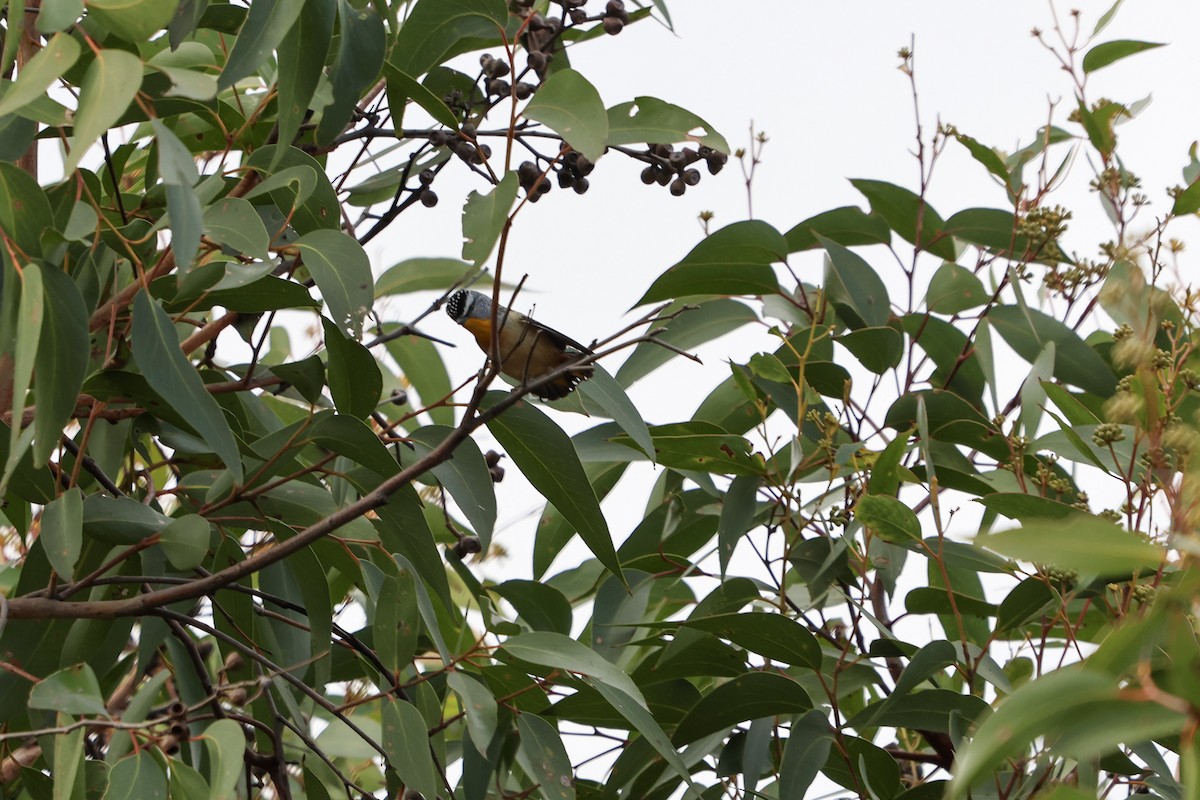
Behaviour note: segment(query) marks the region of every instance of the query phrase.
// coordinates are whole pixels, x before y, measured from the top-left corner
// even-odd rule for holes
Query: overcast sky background
[[[735,148],[749,146],[751,123],[770,138],[754,182],[754,215],[783,231],[813,214],[844,205],[868,206],[847,179],[870,178],[918,188],[913,101],[908,80],[898,69],[898,50],[913,43],[921,116],[928,137],[939,119],[986,144],[1010,152],[1030,142],[1057,102],[1052,122],[1075,131],[1065,118],[1074,102],[1071,79],[1029,31],[1036,26],[1054,41],[1052,7],[1041,0],[818,3],[784,0],[678,2],[670,3],[676,33],[651,23],[632,25],[617,37],[572,50],[572,64],[596,84],[607,106],[646,94],[683,106],[709,121]],[[736,162],[676,199],[660,187],[639,184],[640,164],[610,155],[599,163],[586,196],[556,190],[519,217],[507,256],[507,280],[526,274],[541,320],[584,342],[609,334],[659,273],[684,256],[702,236],[696,218],[701,210],[715,211],[714,229],[747,218],[746,194]],[[1108,98],[1129,104],[1153,93],[1153,101],[1136,119],[1119,127],[1120,152],[1153,202],[1147,224],[1170,207],[1165,188],[1181,183],[1188,148],[1200,135],[1196,80],[1200,52],[1200,3],[1128,0],[1096,42],[1136,38],[1170,45],[1122,61],[1089,77],[1088,99]],[[746,331],[703,347],[704,367],[679,359],[635,386],[630,394],[648,421],[684,420],[729,370],[724,362],[776,347],[775,340]],[[476,564],[478,572],[499,580],[526,575],[541,501],[512,469],[499,491],[500,519],[496,538],[512,555]],[[944,218],[968,206],[1006,207],[1006,195],[959,145],[949,145],[937,168],[928,199]],[[1093,167],[1078,157],[1065,187],[1052,198],[1075,214],[1065,245],[1086,258],[1114,234],[1095,194],[1087,190]],[[405,255],[454,255],[446,246],[459,231],[458,207],[447,202],[425,216],[406,214],[392,234]],[[627,474],[604,506],[618,544],[640,519],[652,474],[641,466]],[[446,321],[429,329],[461,344],[448,359],[464,378],[480,364],[470,340]],[[821,254],[809,252],[792,258],[791,267],[804,279],[820,282]],[[871,262],[898,288],[900,276],[887,252],[875,247],[861,251]],[[1084,39],[1111,3],[1079,3]],[[558,561],[552,573],[590,555],[577,541]],[[1195,219],[1175,223],[1174,236],[1195,237]],[[941,638],[926,619],[907,635]],[[1014,390],[1029,368],[1019,361],[1008,376]],[[1072,5],[1059,4],[1058,19],[1070,30]],[[959,533],[970,533],[975,514],[964,508]],[[589,421],[566,417],[560,422],[571,431],[589,426]],[[1186,279],[1191,255],[1186,250],[1180,261]],[[833,788],[820,780],[812,792]],[[378,253],[379,267],[391,263]]]
[[[868,206],[848,179],[870,178],[918,188],[913,102],[908,78],[897,70],[899,48],[913,45],[921,116],[928,137],[939,119],[986,144],[1011,151],[1029,143],[1057,100],[1053,122],[1074,131],[1065,118],[1074,102],[1070,79],[1029,32],[1037,26],[1053,41],[1054,15],[1045,0],[991,2],[867,0],[825,3],[796,0],[672,0],[675,32],[649,21],[571,51],[573,65],[597,86],[607,106],[647,94],[682,106],[706,119],[734,148],[750,146],[750,124],[770,138],[754,181],[754,214],[783,232],[813,214],[844,205]],[[659,274],[685,255],[702,238],[697,214],[714,211],[713,229],[747,218],[746,194],[736,159],[679,198],[639,182],[640,163],[611,154],[599,162],[585,196],[555,189],[541,202],[523,209],[510,240],[505,279],[529,275],[520,310],[536,301],[538,319],[585,343],[621,328],[626,313]],[[1200,64],[1200,3],[1183,0],[1128,0],[1098,40],[1141,39],[1170,45],[1129,59],[1090,76],[1088,98],[1131,103],[1153,92],[1153,103],[1118,131],[1125,166],[1139,175],[1158,215],[1170,207],[1164,189],[1180,183],[1188,148],[1200,135],[1197,75]],[[700,348],[705,366],[679,359],[638,384],[630,394],[649,422],[685,420],[728,371],[726,363],[775,346],[775,339],[748,330]],[[461,198],[485,187],[464,169],[449,169],[438,180],[439,206],[413,208],[367,248],[377,275],[398,261],[417,256],[458,256],[461,243]],[[498,580],[529,576],[532,539],[543,500],[511,469],[499,488],[500,518],[496,538],[511,555],[474,564],[477,573]],[[1006,196],[960,146],[950,145],[939,163],[928,198],[944,218],[968,206],[1005,207]],[[1093,170],[1081,157],[1056,200],[1075,213],[1065,247],[1089,258],[1112,233],[1095,195],[1086,189]],[[604,506],[618,545],[640,519],[653,471],[643,466],[630,471]],[[467,334],[440,313],[422,327],[460,345],[446,354],[456,380],[477,371],[483,357]],[[791,266],[804,280],[821,281],[821,254],[810,251],[792,258]],[[878,248],[861,251],[894,285],[900,277],[891,257]],[[1110,1],[1077,3],[1085,39]],[[387,302],[392,319],[406,319],[425,307],[421,297]],[[43,180],[54,179],[57,144],[43,144]],[[590,555],[577,541],[557,562],[555,571]],[[598,421],[560,414],[559,423],[573,433]],[[1188,240],[1199,230],[1194,219],[1177,222],[1173,235]],[[1057,5],[1058,19],[1071,29],[1070,4]],[[1023,364],[1010,376],[1016,386],[1029,368]],[[1186,250],[1180,263],[1186,280],[1192,255]]]
[[[630,26],[620,34],[572,50],[572,64],[597,86],[607,106],[648,94],[682,106],[704,118],[736,148],[749,146],[751,123],[770,138],[754,181],[754,213],[783,232],[813,214],[844,205],[868,206],[849,178],[883,179],[914,190],[918,187],[913,98],[896,51],[913,43],[921,116],[927,138],[939,119],[986,144],[1011,152],[1029,143],[1057,101],[1053,123],[1074,130],[1065,118],[1074,102],[1070,78],[1029,31],[1038,26],[1053,41],[1054,18],[1047,2],[964,3],[959,1],[821,3],[775,0],[742,3],[690,0],[670,4],[676,32],[649,21]],[[611,153],[599,162],[585,196],[555,189],[542,202],[525,208],[516,220],[506,259],[506,281],[529,275],[519,309],[535,302],[538,319],[584,342],[618,330],[629,308],[661,272],[684,256],[703,236],[696,216],[703,210],[714,211],[713,229],[747,218],[746,192],[735,160],[717,177],[707,175],[681,199],[638,181],[641,164]],[[1087,95],[1131,103],[1153,93],[1153,101],[1136,119],[1119,127],[1120,151],[1161,214],[1169,207],[1164,188],[1181,183],[1189,145],[1200,136],[1195,77],[1200,49],[1200,3],[1128,0],[1096,42],[1137,38],[1169,44],[1090,75]],[[679,359],[636,385],[630,395],[651,422],[684,420],[729,370],[725,363],[777,345],[770,337],[746,330],[701,348],[705,366]],[[461,235],[459,198],[481,185],[463,170],[447,170],[437,185],[443,202],[433,209],[414,208],[367,249],[378,271],[411,256],[456,256]],[[512,556],[478,563],[479,572],[500,579],[527,574],[532,539],[542,501],[511,469],[500,493],[498,540]],[[944,218],[966,207],[1006,207],[1006,196],[964,149],[952,142],[938,164],[928,198]],[[1079,157],[1056,200],[1074,212],[1066,248],[1088,257],[1113,234],[1097,198],[1087,187],[1093,168]],[[616,541],[621,542],[640,518],[652,476],[648,468],[630,471],[605,505]],[[440,314],[423,327],[460,345],[446,354],[455,378],[464,378],[479,367],[481,355],[465,332]],[[794,255],[790,265],[805,280],[821,281],[821,254],[811,252]],[[881,248],[860,250],[898,288],[900,276],[893,259]],[[1106,1],[1081,5],[1084,39],[1110,4]],[[398,319],[422,308],[416,298],[390,305]],[[559,415],[559,422],[572,433],[593,423],[573,415]],[[577,541],[552,571],[588,555]],[[1173,229],[1177,237],[1195,234],[1195,220],[1183,220]],[[1071,29],[1070,5],[1056,6],[1059,21]],[[1014,389],[1029,370],[1022,362],[1011,374]]]

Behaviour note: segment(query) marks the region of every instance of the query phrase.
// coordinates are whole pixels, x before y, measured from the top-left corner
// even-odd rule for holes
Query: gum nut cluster
[[[594,170],[594,163],[584,155],[574,150],[567,150],[560,163],[556,166],[552,164],[546,171],[556,170],[557,181],[560,188],[571,188],[578,194],[584,194],[590,186],[587,176]],[[550,191],[551,183],[547,174],[533,161],[526,161],[519,165],[517,172],[520,185],[525,191],[530,201],[535,202],[543,195]]]
[[[492,153],[491,147],[486,144],[481,144],[476,141],[477,129],[474,123],[464,122],[457,133],[450,131],[437,131],[430,138],[432,145],[445,147],[466,163],[474,165],[482,164]]]
[[[692,165],[705,160],[709,174],[715,175],[721,171],[728,159],[727,155],[707,146],[675,150],[671,144],[648,144],[646,154],[650,163],[641,173],[641,181],[647,185],[669,186],[670,193],[674,196],[682,196],[688,187],[698,184],[701,178],[701,172]]]

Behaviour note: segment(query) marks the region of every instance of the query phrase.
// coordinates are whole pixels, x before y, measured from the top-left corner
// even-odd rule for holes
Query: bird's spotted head
[[[479,292],[471,290],[459,290],[450,296],[446,308],[446,312],[455,322],[462,324],[469,318],[491,318],[491,299]]]

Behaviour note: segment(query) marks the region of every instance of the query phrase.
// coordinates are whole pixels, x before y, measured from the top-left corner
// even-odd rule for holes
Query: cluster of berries
[[[524,70],[510,65],[509,60],[486,52],[479,59],[481,71],[477,79],[478,88],[468,98],[461,89],[455,89],[443,100],[467,120],[481,119],[498,103],[511,95],[523,101],[537,92],[538,82],[544,80],[556,51],[562,48],[562,35],[568,27],[601,20],[604,31],[613,36],[632,20],[623,0],[607,0],[602,14],[591,15],[585,10],[588,0],[550,0],[562,9],[560,16],[534,11],[535,0],[510,0],[510,8],[525,18],[521,40],[527,55]],[[620,148],[622,152],[646,163],[640,179],[647,185],[658,184],[665,187],[675,196],[682,196],[688,187],[699,183],[701,176],[697,161],[705,161],[709,174],[716,175],[729,159],[727,155],[706,146],[676,149],[672,145],[650,143],[644,152]],[[531,202],[536,202],[552,188],[551,171],[560,187],[583,195],[590,187],[589,176],[594,167],[593,161],[560,143],[560,151],[566,151],[561,160],[535,153],[538,158],[521,163],[517,170],[520,184]],[[476,125],[466,120],[458,131],[436,131],[429,138],[434,147],[443,147],[469,165],[481,165],[491,154],[491,147],[476,140]],[[436,205],[437,197],[429,187],[434,173],[427,170],[420,175],[419,199],[426,206]]]
[[[672,196],[682,196],[688,187],[698,184],[701,178],[701,172],[692,165],[701,160],[705,161],[710,174],[715,175],[721,171],[728,159],[727,155],[704,145],[694,149],[684,148],[677,151],[669,144],[648,144],[645,158],[650,162],[640,175],[643,184],[650,185],[657,183],[662,186],[669,186]]]

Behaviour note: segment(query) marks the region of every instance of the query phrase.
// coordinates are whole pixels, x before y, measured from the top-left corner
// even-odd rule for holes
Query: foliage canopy
[[[11,797],[506,797],[726,797],[739,790],[788,799],[832,783],[861,798],[1088,796],[1131,783],[1169,800],[1200,784],[1194,570],[1200,373],[1195,292],[1168,284],[1172,221],[1200,211],[1200,163],[1193,156],[1167,215],[1133,225],[1147,201],[1118,146],[1117,125],[1136,116],[1137,105],[1089,97],[1085,76],[1158,45],[1100,38],[1114,7],[1087,38],[1045,37],[1070,74],[1077,107],[1009,154],[945,125],[918,137],[919,186],[854,179],[863,201],[778,228],[754,218],[709,231],[684,258],[648,281],[635,322],[592,344],[595,375],[564,401],[531,401],[554,373],[502,390],[493,361],[457,387],[421,321],[472,281],[518,307],[523,287],[503,274],[507,241],[528,203],[589,190],[589,174],[622,156],[643,163],[643,182],[679,196],[725,164],[730,145],[696,113],[646,95],[607,108],[569,53],[649,17],[671,24],[662,2],[628,11],[621,2],[256,0],[248,5],[192,0],[8,0],[0,92],[0,410],[5,569],[0,574],[0,784]],[[730,370],[689,416],[650,426],[625,391],[676,356],[734,330],[765,328],[777,343]],[[364,248],[399,217],[441,202],[434,188],[446,169],[475,174],[456,257],[406,258],[376,276]],[[531,579],[479,580],[471,555],[492,551],[503,466],[472,437],[485,432],[548,503],[537,529]],[[1067,252],[1063,239],[1071,213],[1051,200],[1076,153],[1084,151],[1116,233],[1092,253]],[[961,147],[1004,189],[1010,204],[939,214],[927,200],[934,164],[947,147]],[[656,476],[638,520],[618,530],[600,506],[618,481],[653,464]],[[64,145],[62,180],[39,184],[36,142]],[[386,297],[431,297],[426,311],[404,322],[382,318]],[[578,732],[612,745],[600,768],[563,741]],[[563,569],[554,559],[577,534],[593,557]],[[294,319],[304,319],[322,343],[302,357]],[[793,264],[823,263],[820,281],[797,279]],[[564,432],[561,414],[590,414],[581,433]]]

